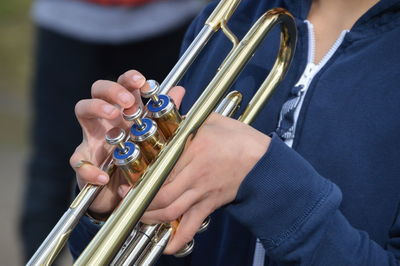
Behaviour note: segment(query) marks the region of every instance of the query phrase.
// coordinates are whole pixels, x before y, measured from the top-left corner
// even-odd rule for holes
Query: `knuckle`
[[[133,75],[140,74],[140,75],[142,74],[138,71],[134,69],[132,69],[127,71],[122,75],[126,78],[128,78],[132,76]]]
[[[206,207],[205,208],[205,213],[211,214],[212,213],[218,208],[217,203],[212,203]]]
[[[74,152],[70,158],[69,161],[71,167],[75,170],[75,166],[78,160],[78,156],[77,152]]]
[[[123,83],[127,78],[129,71],[128,71],[124,73],[119,76],[117,80],[118,83]]]
[[[161,207],[163,207],[169,204],[170,200],[170,196],[166,191],[162,189],[163,190],[160,190],[157,196],[157,200],[159,204],[160,202]]]
[[[124,78],[125,73],[124,73],[120,75],[119,76],[117,80],[118,83],[121,83],[123,78]]]
[[[175,220],[180,217],[180,213],[178,208],[175,206],[171,205],[165,209],[165,217],[168,221],[172,221]]]
[[[94,82],[91,87],[91,94],[93,98],[94,96],[95,95],[97,90],[102,87],[102,86],[104,82],[104,80],[98,80]]]
[[[183,232],[181,236],[181,238],[182,242],[187,243],[189,243],[193,238],[194,234],[190,233],[192,232],[185,231],[187,232]]]
[[[122,83],[126,83],[126,82],[130,83],[131,81],[131,77],[135,75],[141,75],[141,73],[136,70],[132,69],[133,70],[129,70],[125,72],[118,78],[118,82]]]
[[[87,107],[86,111],[90,114],[93,113],[95,113],[96,109],[97,105],[98,107],[98,102],[94,100],[88,100],[86,101]]]
[[[199,210],[199,212],[204,213],[202,214],[208,215],[212,213],[218,208],[218,204],[214,200],[212,201],[210,200],[202,206],[201,207]]]
[[[169,222],[173,221],[179,217],[180,216],[178,216],[174,213],[170,212],[167,210],[166,210],[163,215],[164,221]]]
[[[79,115],[81,112],[82,108],[84,105],[86,100],[79,100],[76,104],[74,109],[76,116],[80,116]]]

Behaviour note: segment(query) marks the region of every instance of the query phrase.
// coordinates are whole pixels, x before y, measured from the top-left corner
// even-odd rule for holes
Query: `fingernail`
[[[110,105],[104,105],[103,107],[103,111],[107,114],[111,114],[115,109],[115,107]]]
[[[121,92],[118,96],[121,101],[125,103],[129,103],[131,101],[132,95],[126,92]]]
[[[133,81],[135,81],[136,82],[144,79],[144,77],[140,75],[133,75],[132,77]]]
[[[106,184],[108,181],[108,177],[104,175],[99,175],[98,177],[98,181],[103,184]]]

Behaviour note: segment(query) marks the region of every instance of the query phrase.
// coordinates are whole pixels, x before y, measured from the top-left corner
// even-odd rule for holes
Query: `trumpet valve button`
[[[136,107],[134,104],[134,106],[123,110],[123,118],[128,121],[135,121],[136,119],[140,119],[142,115],[142,107],[140,106]]]
[[[141,96],[144,98],[151,98],[153,106],[154,105],[161,105],[162,103],[158,96],[159,87],[160,87],[158,82],[154,80],[147,80],[147,81],[144,86],[140,89],[141,93]]]
[[[143,118],[142,121],[142,127],[138,126],[140,125],[135,124],[132,126],[130,131],[133,136],[141,136],[145,135],[149,132],[152,131],[152,128],[154,125],[152,120],[148,118]]]
[[[161,94],[163,95],[159,95],[159,103],[160,101],[161,105],[156,104],[155,105],[153,100],[151,100],[147,106],[148,111],[152,113],[157,113],[161,112],[167,108],[168,108],[169,105],[171,101],[170,97],[166,95]]]
[[[175,257],[180,258],[185,257],[192,253],[194,246],[194,239],[193,239],[188,243],[180,250],[176,253],[174,255]]]
[[[138,107],[134,106],[130,108],[125,109],[123,112],[123,118],[127,121],[134,121],[134,122],[137,126],[139,130],[144,130],[146,125],[143,122],[141,117],[143,112],[142,106],[139,105]]]
[[[117,148],[114,150],[113,157],[115,161],[116,165],[120,166],[121,165],[126,165],[130,162],[137,159],[139,157],[140,151],[137,145],[131,142],[125,142],[125,151],[122,151],[121,148]]]
[[[108,143],[111,145],[117,145],[125,140],[126,133],[124,132],[126,131],[121,128],[117,127],[115,127],[111,129],[106,133],[106,137],[105,138],[107,143]]]

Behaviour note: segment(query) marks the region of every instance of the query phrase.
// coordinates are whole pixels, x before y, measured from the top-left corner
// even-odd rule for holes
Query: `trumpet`
[[[132,135],[132,128],[130,136],[120,131],[113,131],[107,137],[108,143],[119,146],[108,157],[100,167],[111,176],[119,168],[133,186],[77,260],[74,265],[152,265],[161,254],[179,221],[168,224],[154,225],[144,225],[140,223],[141,217],[177,162],[189,138],[193,137],[198,129],[214,110],[229,117],[237,108],[241,97],[238,92],[231,92],[223,99],[231,85],[267,35],[276,25],[280,25],[281,31],[280,47],[273,68],[237,120],[247,124],[252,122],[285,75],[293,57],[296,44],[297,34],[294,18],[286,10],[279,8],[269,10],[260,17],[240,42],[227,26],[227,22],[239,4],[240,0],[221,0],[212,13],[199,33],[160,86],[151,82],[149,92],[145,97],[151,98],[146,107],[149,117],[155,121],[154,126],[159,127],[159,137],[150,137],[147,143],[126,141],[136,139]],[[216,74],[184,118],[180,116],[171,100],[166,95],[170,88],[177,85],[187,70],[214,33],[221,29],[234,46],[219,68]],[[50,265],[63,247],[71,232],[103,187],[87,184],[81,191],[57,224],[36,252],[27,265]],[[126,118],[135,121],[133,127],[139,130],[144,125],[141,112],[125,113]],[[149,160],[133,152],[141,150],[149,151],[154,148],[153,157]],[[179,255],[187,255],[193,247],[193,241]],[[204,221],[205,228],[209,221]],[[164,138],[161,145],[159,140]]]

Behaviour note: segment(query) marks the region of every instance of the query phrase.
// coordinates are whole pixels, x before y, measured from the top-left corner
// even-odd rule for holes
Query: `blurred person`
[[[29,259],[66,209],[71,196],[74,180],[68,161],[76,146],[80,141],[81,132],[73,114],[73,108],[78,99],[89,97],[91,84],[98,79],[116,79],[117,75],[137,65],[147,75],[160,81],[164,78],[178,58],[180,44],[188,23],[204,4],[199,0],[89,0],[85,1],[57,0],[38,0],[33,5],[32,13],[36,29],[35,67],[33,77],[33,90],[32,153],[29,161],[27,181],[20,228],[25,260]]]

